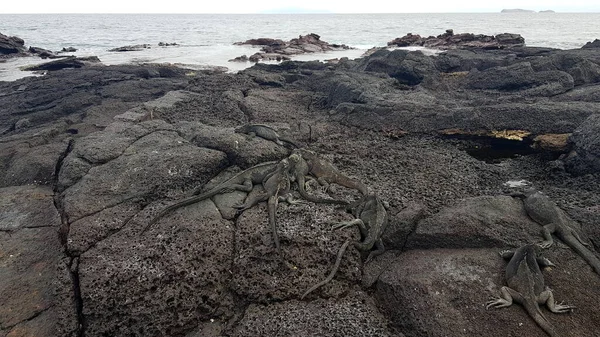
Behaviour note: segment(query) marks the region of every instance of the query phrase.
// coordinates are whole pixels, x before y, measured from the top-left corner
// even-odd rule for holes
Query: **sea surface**
[[[294,58],[300,60],[320,60],[345,56],[355,58],[371,47],[385,46],[387,42],[410,33],[426,36],[443,34],[446,29],[453,29],[456,34],[465,32],[493,35],[506,32],[522,34],[528,46],[554,47],[562,49],[579,48],[587,42],[600,37],[600,13],[432,13],[426,14],[190,14],[0,14],[0,33],[24,38],[26,46],[35,46],[55,51],[68,47],[77,48],[76,56],[97,56],[105,64],[140,63],[177,63],[199,68],[210,66],[223,66],[235,71],[249,67],[252,63],[235,63],[227,61],[237,56],[254,54],[259,48],[244,46],[233,46],[234,42],[261,37],[268,37],[286,40],[310,33],[320,34],[321,40],[331,43],[345,44],[357,48],[349,51],[304,55]],[[40,58],[16,58],[0,64],[0,81],[12,80],[31,74],[18,70],[21,66],[40,63]],[[108,52],[108,49],[134,44],[151,44],[153,48],[135,52]],[[158,47],[158,42],[177,43],[178,46]]]

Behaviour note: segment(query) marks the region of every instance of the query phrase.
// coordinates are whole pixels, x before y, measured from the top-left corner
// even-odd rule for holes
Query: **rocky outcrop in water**
[[[591,42],[587,42],[584,46],[582,46],[583,49],[587,49],[600,48],[600,41],[599,39],[595,39],[595,40]]]
[[[403,37],[397,38],[387,43],[388,46],[398,47],[417,46],[440,49],[452,49],[456,48],[469,49],[501,49],[506,48],[521,47],[525,45],[524,38],[518,34],[511,34],[509,33],[499,34],[495,36],[489,35],[467,33],[455,34],[452,29],[448,29],[445,33],[437,36],[423,37],[409,33]]]
[[[596,167],[600,71],[600,56],[590,49],[558,50],[526,47],[494,50],[449,50],[434,56],[403,50],[378,50],[368,57],[331,64],[287,61],[277,65],[260,64],[236,74],[193,71],[167,66],[91,66],[53,71],[42,77],[0,83],[0,273],[9,286],[1,287],[0,336],[257,336],[279,334],[334,336],[480,336],[503,337],[509,335],[546,336],[522,310],[484,310],[485,302],[503,287],[506,263],[498,256],[498,251],[541,240],[540,225],[529,219],[520,200],[508,196],[510,181],[525,181],[547,193],[575,222],[592,249],[600,240],[600,168]],[[333,280],[301,301],[304,291],[327,276],[344,241],[361,239],[357,227],[333,231],[330,224],[353,219],[343,210],[327,204],[279,204],[277,219],[284,265],[272,244],[265,203],[238,213],[232,206],[246,198],[243,191],[224,193],[170,213],[145,232],[141,231],[157,213],[200,188],[207,188],[254,164],[286,157],[290,151],[274,142],[233,132],[235,127],[248,122],[273,125],[281,134],[314,151],[348,175],[366,183],[371,191],[388,203],[389,225],[382,238],[388,251],[367,263],[356,249],[348,249]],[[560,333],[587,337],[600,320],[600,280],[580,257],[558,243],[543,253],[558,266],[543,273],[558,299],[577,306],[575,313],[551,316],[553,324]],[[311,194],[355,201],[359,193],[339,186],[326,191],[312,185]],[[567,148],[533,147],[539,136],[569,140]],[[575,176],[573,168],[585,168],[585,172]]]
[[[146,49],[150,49],[152,45],[148,44],[140,44],[136,45],[133,45],[125,46],[114,48],[107,50],[110,52],[123,52],[140,51]]]
[[[319,35],[312,33],[307,35],[298,37],[287,42],[279,39],[264,38],[252,39],[242,42],[233,43],[236,45],[245,45],[262,46],[261,51],[250,56],[247,60],[254,62],[273,60],[281,61],[290,59],[290,56],[301,54],[323,52],[339,50],[346,50],[351,48],[345,45],[331,44],[321,40]],[[244,59],[240,57],[229,61],[243,61]]]
[[[16,54],[23,53],[27,50],[24,45],[24,40],[15,36],[10,37],[0,33],[0,55]]]

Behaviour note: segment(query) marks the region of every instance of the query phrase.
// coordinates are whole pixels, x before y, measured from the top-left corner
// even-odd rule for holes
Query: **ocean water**
[[[179,63],[194,67],[223,66],[235,71],[248,67],[252,63],[235,63],[227,61],[237,56],[254,54],[259,48],[247,46],[233,46],[234,42],[261,37],[279,38],[285,40],[310,33],[318,33],[323,41],[353,46],[356,50],[332,53],[303,55],[295,58],[301,60],[325,59],[346,56],[352,58],[358,57],[369,48],[376,46],[385,46],[388,42],[409,32],[425,36],[442,34],[446,29],[454,29],[455,33],[470,32],[480,34],[518,33],[524,37],[527,45],[559,48],[563,49],[578,48],[588,42],[600,37],[600,13],[437,13],[433,14],[243,14],[236,15],[222,14],[11,14],[0,14],[0,33],[23,38],[27,46],[35,46],[57,51],[65,47],[75,47],[77,56],[98,56],[104,64],[116,64],[138,62]],[[41,63],[39,58],[24,58],[0,63],[0,80],[11,80],[28,74],[17,69],[24,65]],[[107,52],[108,49],[134,44],[152,44],[153,48],[137,52]],[[159,42],[178,43],[177,47],[157,47]]]

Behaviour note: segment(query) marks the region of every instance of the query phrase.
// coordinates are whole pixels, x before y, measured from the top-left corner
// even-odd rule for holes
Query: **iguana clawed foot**
[[[486,302],[486,309],[494,308],[498,309],[499,308],[508,307],[512,305],[512,301],[509,301],[505,299],[501,298],[496,298]]]
[[[540,248],[546,249],[552,246],[553,245],[553,241],[547,240],[545,240],[537,244]]]

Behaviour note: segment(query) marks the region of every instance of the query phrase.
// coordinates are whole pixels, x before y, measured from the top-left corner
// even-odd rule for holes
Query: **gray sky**
[[[97,1],[75,0],[33,0],[23,1],[7,0],[0,8],[0,14],[11,13],[259,13],[282,8],[300,8],[338,13],[414,13],[437,12],[498,12],[504,8],[518,8],[529,9],[538,11],[548,9],[564,12],[600,12],[600,0],[505,0],[501,1],[463,0],[446,1],[436,0],[423,0],[419,1],[393,2],[389,0],[371,0],[367,1],[345,0],[261,0],[257,1],[245,0],[172,0],[165,1],[147,0],[107,0]]]

